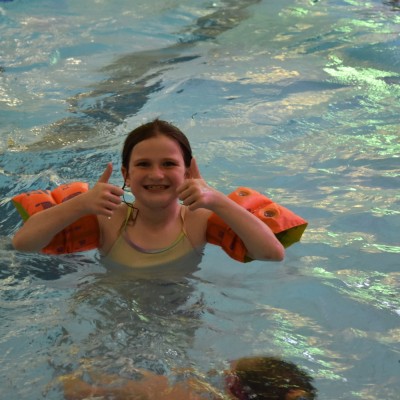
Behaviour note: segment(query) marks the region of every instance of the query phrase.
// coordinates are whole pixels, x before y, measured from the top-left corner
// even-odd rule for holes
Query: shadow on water
[[[392,0],[388,1],[384,1],[383,4],[390,6],[392,11],[400,11],[400,1],[398,0]]]
[[[30,146],[31,150],[42,149],[46,147],[57,148],[82,138],[95,135],[98,130],[98,124],[107,125],[110,129],[124,121],[128,117],[134,115],[145,105],[151,94],[163,90],[162,79],[163,72],[179,64],[201,57],[196,50],[196,45],[201,42],[214,40],[223,33],[236,27],[248,17],[247,8],[257,3],[261,0],[248,0],[242,1],[228,0],[212,8],[212,12],[197,19],[193,25],[178,33],[179,40],[171,46],[159,49],[137,52],[120,57],[114,62],[100,70],[110,77],[96,84],[93,89],[68,99],[70,107],[71,116],[51,124],[41,140]]]

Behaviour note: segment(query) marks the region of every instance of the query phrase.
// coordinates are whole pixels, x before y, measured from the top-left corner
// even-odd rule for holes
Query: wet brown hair
[[[139,143],[147,139],[155,137],[158,135],[164,135],[171,139],[175,140],[179,145],[183,156],[185,167],[189,169],[192,158],[192,150],[188,139],[182,131],[168,122],[156,119],[148,123],[142,125],[136,128],[129,133],[125,140],[122,152],[122,165],[128,171],[131,154],[134,147]]]
[[[301,390],[307,393],[295,398],[307,399],[311,400],[316,399],[317,391],[311,383],[314,379],[293,363],[273,357],[244,357],[237,361],[232,371],[237,380],[238,398],[242,400],[256,399],[263,400],[285,400],[290,391]],[[231,393],[235,395],[231,388]]]

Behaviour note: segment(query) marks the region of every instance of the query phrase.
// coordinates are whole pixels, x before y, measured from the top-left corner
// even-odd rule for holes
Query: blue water
[[[18,0],[0,3],[0,283],[0,399],[62,399],[59,376],[85,368],[132,377],[136,368],[146,368],[173,378],[177,367],[194,368],[198,375],[218,386],[217,380],[204,373],[212,369],[222,371],[231,359],[249,355],[275,355],[294,362],[312,374],[321,400],[397,399],[400,387],[399,215],[400,15],[400,5],[395,1],[320,0],[134,1]],[[211,245],[195,273],[177,277],[138,277],[128,271],[110,270],[100,262],[96,252],[58,257],[17,253],[9,242],[21,220],[10,202],[13,195],[27,190],[50,188],[67,181],[84,180],[94,184],[109,160],[115,164],[114,182],[121,185],[119,153],[127,131],[157,116],[173,122],[189,135],[203,176],[210,184],[227,194],[241,184],[257,189],[310,221],[301,242],[289,248],[284,262],[239,264]]]

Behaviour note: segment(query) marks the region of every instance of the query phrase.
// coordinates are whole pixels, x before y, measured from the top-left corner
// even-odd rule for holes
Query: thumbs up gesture
[[[212,207],[218,192],[207,184],[202,177],[195,158],[193,158],[189,169],[187,178],[183,184],[177,189],[179,198],[189,209],[193,211],[199,208],[204,208],[212,210]]]
[[[108,183],[113,171],[112,163],[108,163],[104,171],[95,186],[85,194],[86,198],[85,199],[86,207],[90,214],[102,215],[108,217],[112,217],[114,210],[121,204],[121,197],[124,192],[120,187]]]
[[[108,163],[104,171],[100,177],[98,181],[98,182],[103,183],[108,183],[109,180],[112,174],[113,168],[111,161],[110,163]]]

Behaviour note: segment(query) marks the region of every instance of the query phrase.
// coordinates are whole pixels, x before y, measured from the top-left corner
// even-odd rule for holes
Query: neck
[[[147,225],[151,225],[155,227],[167,224],[172,221],[176,221],[180,213],[181,207],[179,203],[173,203],[166,207],[155,208],[149,207],[143,204],[134,203],[134,207],[138,209],[138,213],[136,221],[138,223],[143,223],[143,222]]]

